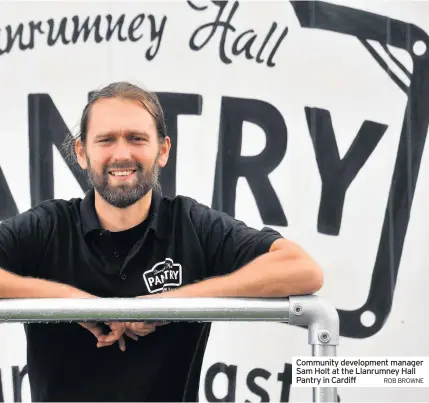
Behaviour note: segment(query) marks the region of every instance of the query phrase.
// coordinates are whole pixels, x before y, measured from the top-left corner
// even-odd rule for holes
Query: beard
[[[120,208],[126,208],[134,204],[147,194],[151,190],[160,190],[159,177],[159,171],[158,160],[157,158],[150,170],[145,169],[141,163],[135,162],[120,162],[111,164],[104,166],[101,174],[96,172],[91,166],[87,157],[87,170],[90,183],[105,201],[115,207]],[[109,171],[113,169],[134,170],[135,172],[133,180],[126,183],[112,185],[110,182],[110,175]]]

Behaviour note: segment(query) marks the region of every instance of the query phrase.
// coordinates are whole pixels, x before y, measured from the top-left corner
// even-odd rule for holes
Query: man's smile
[[[112,176],[116,178],[123,179],[127,179],[129,178],[136,173],[136,170],[112,170],[108,173]]]

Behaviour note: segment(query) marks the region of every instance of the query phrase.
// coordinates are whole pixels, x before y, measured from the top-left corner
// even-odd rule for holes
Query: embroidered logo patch
[[[182,267],[179,263],[174,263],[172,259],[166,257],[165,261],[160,262],[154,265],[151,269],[144,272],[143,277],[144,280],[149,293],[154,293],[168,290],[172,288],[176,288],[182,285]]]

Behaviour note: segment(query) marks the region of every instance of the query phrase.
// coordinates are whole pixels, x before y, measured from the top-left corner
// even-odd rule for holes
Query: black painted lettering
[[[128,36],[131,41],[135,42],[139,40],[143,35],[144,34],[140,34],[138,37],[134,36],[134,32],[140,27],[144,20],[145,16],[144,14],[140,14],[133,18],[133,19],[130,24],[128,32]]]
[[[4,49],[0,49],[0,55],[5,53],[9,53],[12,49],[16,41],[18,44],[19,50],[33,49],[35,44],[35,30],[43,34],[41,27],[41,22],[30,21],[28,25],[29,33],[29,38],[26,44],[23,39],[24,33],[24,23],[19,23],[15,31],[14,31],[11,25],[7,25],[5,29],[7,35],[6,38],[6,46]]]
[[[236,27],[232,24],[232,20],[240,5],[238,1],[231,2],[217,1],[212,1],[213,4],[218,7],[218,12],[214,21],[202,25],[195,30],[190,38],[189,45],[191,50],[198,51],[202,49],[214,36],[217,31],[221,31],[219,46],[219,56],[221,61],[226,64],[232,64],[232,59],[226,54],[226,47],[228,35],[236,34],[235,40],[233,39],[231,47],[231,54],[235,57],[243,54],[247,60],[251,60],[255,59],[257,63],[263,63],[262,55],[277,27],[277,23],[273,22],[267,34],[260,45],[255,42],[260,34],[256,33],[254,29],[250,29],[238,34]],[[268,55],[267,66],[272,67],[276,66],[273,60],[277,52],[280,45],[288,32],[287,26],[282,32]],[[188,0],[188,4],[193,9],[197,11],[205,11],[208,7],[201,7],[196,5],[192,2]],[[226,8],[229,4],[233,4],[226,18],[222,18]],[[256,58],[252,50],[257,53]],[[258,51],[257,46],[260,46]]]
[[[65,45],[69,44],[70,40],[66,38],[66,34],[67,18],[63,17],[59,25],[58,31],[54,35],[55,25],[55,20],[51,18],[47,20],[48,27],[48,31],[47,42],[48,46],[52,46],[56,45],[56,44],[60,36],[61,38],[61,42]]]
[[[290,389],[292,382],[292,365],[288,363],[284,363],[284,371],[279,373],[277,379],[281,384],[282,385],[281,389],[280,402],[289,402],[290,390]]]
[[[260,49],[259,49],[258,53],[256,57],[256,62],[259,63],[263,63],[264,61],[264,59],[262,59],[262,55],[271,37],[275,31],[277,27],[277,23],[275,22],[273,22],[268,33],[265,38]]]
[[[150,61],[154,59],[158,52],[160,47],[167,20],[167,18],[165,15],[162,19],[159,28],[156,27],[156,20],[154,16],[150,15],[149,14],[148,19],[150,22],[150,36],[151,42],[155,42],[154,48],[151,46],[146,52],[146,58]]]
[[[110,41],[110,40],[116,29],[118,34],[117,39],[121,42],[127,41],[127,37],[122,36],[122,31],[124,23],[125,18],[125,14],[121,14],[117,21],[113,24],[113,18],[111,14],[106,15],[106,17],[107,22],[108,26],[106,33],[106,41]]]
[[[83,42],[87,42],[92,31],[94,30],[94,39],[95,43],[99,43],[104,39],[100,34],[100,28],[101,16],[97,15],[90,27],[90,17],[87,17],[84,21],[80,27],[80,23],[79,16],[73,16],[72,19],[74,25],[72,37],[72,41],[74,44],[78,41],[81,33],[83,37]]]
[[[117,19],[110,14],[85,17],[75,15],[71,18],[63,17],[59,19],[50,18],[44,21],[31,21],[20,23],[15,26],[8,25],[0,29],[3,45],[0,49],[0,55],[11,52],[14,47],[20,50],[34,49],[37,43],[37,39],[44,38],[48,46],[53,46],[59,43],[66,45],[72,43],[92,41],[98,44],[105,40],[109,41],[113,38],[121,42],[129,40],[134,43],[144,37],[142,24],[147,20],[148,30],[147,36],[149,43],[145,53],[146,59],[150,61],[154,59],[159,51],[166,25],[167,19],[165,15],[161,18],[151,15],[139,14],[130,20],[129,24],[125,27],[125,14],[121,14]]]
[[[262,402],[270,402],[270,397],[266,390],[260,386],[255,382],[256,378],[260,377],[266,380],[270,378],[271,374],[270,372],[261,368],[255,368],[248,373],[247,380],[247,385],[250,391],[255,394],[259,396]]]
[[[43,32],[41,28],[41,21],[35,22],[30,20],[29,24],[30,32],[30,36],[29,40],[27,44],[22,43],[22,31],[21,33],[20,46],[20,50],[33,49],[35,44],[35,33],[36,31],[43,34]]]
[[[31,204],[34,205],[48,199],[54,198],[53,152],[53,144],[58,150],[81,187],[83,191],[89,190],[89,186],[82,171],[79,166],[71,161],[69,156],[63,146],[66,136],[69,131],[56,107],[48,94],[30,94],[28,98],[30,168],[30,184]]]
[[[27,365],[26,365],[21,369],[17,366],[12,366],[12,376],[13,388],[14,402],[22,402],[22,386],[24,377],[28,374]]]
[[[10,190],[8,184],[1,168],[0,169],[0,221],[14,216],[18,214],[18,209]]]
[[[280,163],[285,155],[287,146],[287,128],[281,113],[271,104],[259,100],[222,97],[221,118],[219,134],[219,142],[212,207],[235,217],[236,188],[239,176],[246,178],[253,194],[264,224],[270,225],[287,226],[287,221],[278,197],[270,181],[268,176]],[[253,123],[262,128],[266,135],[266,147],[258,156],[240,156],[243,137],[242,126],[245,121]]]
[[[254,57],[251,52],[251,48],[257,38],[256,32],[252,29],[243,32],[237,36],[233,43],[232,48],[232,54],[237,57],[241,53],[245,52],[245,57],[249,60],[253,59]],[[246,40],[244,39],[246,36],[250,36]]]
[[[222,62],[229,65],[232,61],[226,56],[225,49],[226,36],[229,30],[234,31],[236,30],[231,24],[232,19],[239,6],[239,2],[235,1],[229,14],[225,22],[221,21],[221,18],[224,11],[229,2],[219,1],[213,1],[214,4],[219,7],[219,9],[215,21],[204,24],[196,29],[191,36],[189,43],[190,49],[194,51],[199,51],[209,42],[216,32],[218,27],[222,28],[221,38],[219,48],[219,55]],[[197,36],[202,32],[208,30],[207,37],[199,44],[197,44]],[[191,7],[196,10],[201,11],[205,10],[205,8],[197,8]]]
[[[274,56],[275,56],[280,45],[286,36],[288,32],[288,27],[286,27],[282,32],[279,38],[273,48],[268,58],[267,65],[269,67],[274,67],[275,65],[275,63],[273,61]]]
[[[22,43],[22,37],[23,25],[24,24],[20,23],[17,28],[15,32],[13,32],[13,28],[9,25],[4,29],[6,29],[7,37],[6,44],[7,42],[6,49],[1,53],[9,53],[14,45],[16,40],[18,39],[19,44],[19,48],[21,49]]]
[[[176,170],[177,154],[178,134],[177,119],[179,115],[200,115],[202,111],[202,96],[197,94],[166,93],[157,93],[161,105],[164,111],[165,120],[167,128],[167,134],[171,139],[171,149],[168,164],[165,166],[160,175],[160,179],[163,195],[170,197],[174,197],[176,194]]]
[[[205,378],[205,382],[204,386],[206,399],[210,402],[232,402],[236,401],[235,397],[237,374],[237,365],[227,365],[224,363],[214,363],[208,370]],[[215,396],[213,388],[214,381],[215,377],[220,374],[225,374],[227,378],[227,391],[225,396],[221,398]]]
[[[343,159],[340,159],[336,140],[329,111],[323,109],[306,107],[305,111],[308,125],[314,148],[322,182],[322,191],[318,219],[318,231],[330,235],[338,235],[340,231],[343,210],[346,191],[379,142],[386,130],[387,125],[369,121],[364,122],[352,144]]]

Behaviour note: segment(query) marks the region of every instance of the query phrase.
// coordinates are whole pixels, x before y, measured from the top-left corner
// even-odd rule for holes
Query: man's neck
[[[95,191],[95,209],[101,224],[102,228],[114,232],[123,231],[134,227],[144,221],[148,216],[152,198],[152,191],[149,191],[144,197],[134,204],[126,208],[116,208],[108,203]]]

